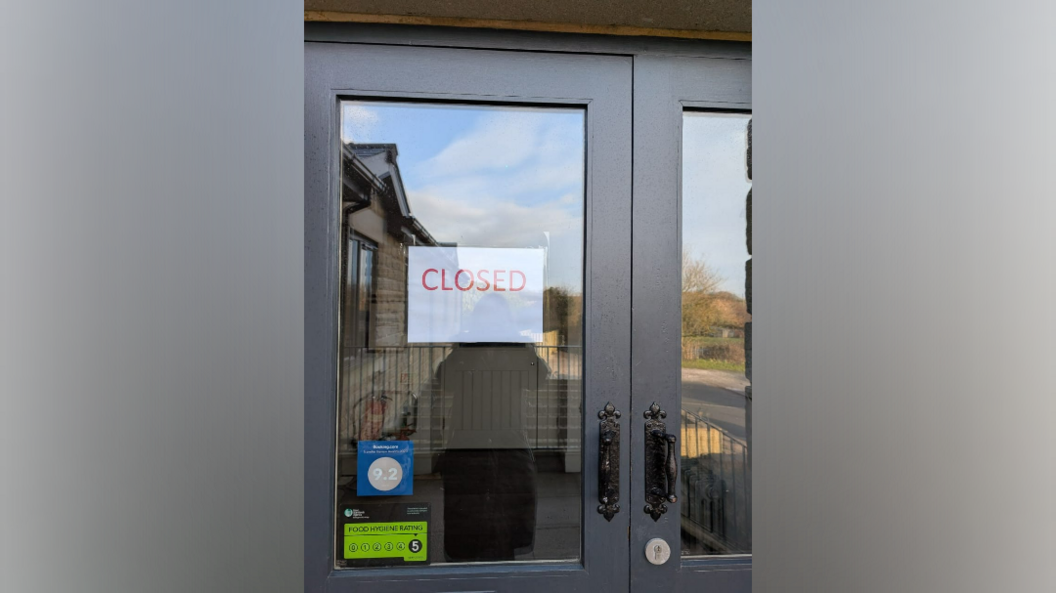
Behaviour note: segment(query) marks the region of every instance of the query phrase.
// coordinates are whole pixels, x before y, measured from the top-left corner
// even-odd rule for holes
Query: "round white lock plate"
[[[670,547],[666,541],[660,538],[653,538],[647,542],[645,549],[645,554],[648,561],[652,564],[657,565],[661,565],[665,563],[669,560],[671,553]]]

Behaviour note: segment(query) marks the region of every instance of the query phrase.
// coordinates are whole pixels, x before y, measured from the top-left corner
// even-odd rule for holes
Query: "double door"
[[[443,591],[749,591],[751,586],[751,445],[749,220],[750,57],[633,52],[623,55],[487,48],[417,47],[372,43],[306,43],[305,53],[305,578],[308,591],[432,592]]]

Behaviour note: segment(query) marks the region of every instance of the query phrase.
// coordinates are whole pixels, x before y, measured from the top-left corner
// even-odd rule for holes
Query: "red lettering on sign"
[[[422,284],[425,289],[432,291],[437,289],[437,286],[433,286],[431,287],[426,284],[426,276],[431,272],[436,273],[440,273],[435,269],[427,269],[422,276]]]
[[[476,290],[481,292],[492,290],[499,292],[511,291],[515,292],[525,290],[527,283],[526,273],[520,270],[506,270],[502,269],[490,270],[484,269],[475,271],[470,269],[459,269],[454,272],[453,285],[447,285],[447,269],[439,269],[429,268],[423,273],[421,281],[423,288],[430,291],[440,290],[447,291],[452,291],[456,288],[461,291],[470,291],[476,286]],[[439,284],[430,285],[427,278],[430,273],[439,274],[440,280]],[[468,282],[462,282],[463,274],[467,277]]]
[[[526,285],[526,277],[524,273],[518,270],[510,270],[510,291],[520,291],[524,289]],[[520,275],[522,282],[519,287],[513,287],[514,279],[514,273]]]
[[[454,281],[455,287],[462,291],[467,291],[474,287],[473,275],[472,271],[464,269],[460,269],[455,273]],[[459,276],[463,273],[468,274],[470,279],[470,283],[463,288],[459,283]]]

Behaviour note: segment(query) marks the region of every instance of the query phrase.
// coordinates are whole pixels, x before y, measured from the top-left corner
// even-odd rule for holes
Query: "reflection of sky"
[[[745,262],[748,258],[746,242],[746,196],[752,184],[747,180],[745,158],[748,115],[741,115],[687,112],[683,119],[683,165],[682,204],[683,212],[682,231],[683,243],[695,257],[704,259],[723,279],[720,289],[744,296]]]
[[[439,106],[365,102],[343,103],[342,141],[397,144],[398,162],[412,212],[438,241],[483,247],[523,247],[549,245],[548,284],[564,286],[578,293],[582,290],[583,198],[584,190],[584,118],[581,110]]]

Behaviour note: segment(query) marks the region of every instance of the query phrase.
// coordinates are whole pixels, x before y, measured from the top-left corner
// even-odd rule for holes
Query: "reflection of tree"
[[[695,257],[688,248],[683,248],[682,259],[682,336],[697,336],[706,335],[710,327],[718,325],[721,310],[716,305],[716,292],[723,280],[721,276],[707,264],[705,259]]]
[[[713,301],[713,308],[716,309],[718,318],[715,324],[717,327],[743,329],[745,323],[751,320],[750,314],[747,311],[746,301],[742,298],[730,292],[723,291],[712,294]]]

